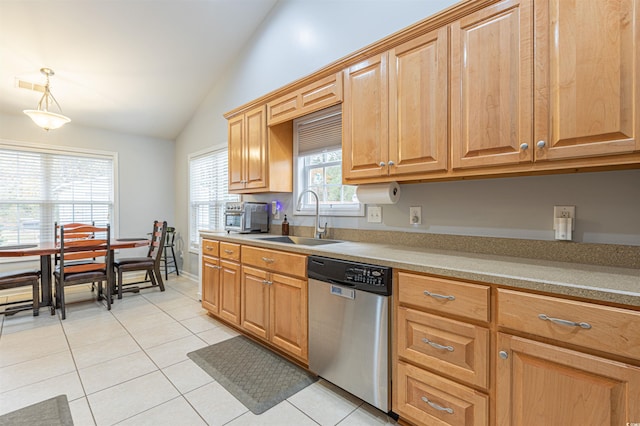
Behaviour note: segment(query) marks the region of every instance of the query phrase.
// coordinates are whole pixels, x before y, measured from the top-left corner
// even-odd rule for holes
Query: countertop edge
[[[259,247],[268,248],[309,255],[317,255],[381,265],[403,270],[430,274],[448,278],[460,279],[560,295],[625,306],[634,309],[640,309],[640,269],[596,266],[591,265],[513,257],[450,251],[382,244],[346,241],[336,244],[317,246],[307,246],[266,241],[261,238],[275,236],[270,234],[230,234],[219,232],[200,231],[200,237],[241,244],[249,244]]]

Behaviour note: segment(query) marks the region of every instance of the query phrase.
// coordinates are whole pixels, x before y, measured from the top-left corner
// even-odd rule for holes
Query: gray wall
[[[383,206],[383,224],[368,224],[365,218],[328,218],[329,226],[362,229],[391,230],[549,240],[553,239],[552,214],[554,205],[575,205],[577,213],[575,241],[640,245],[640,170],[628,171],[432,183],[402,185],[403,196],[398,204]],[[384,0],[367,2],[365,19],[362,0],[306,1],[299,0],[280,2],[225,77],[214,87],[177,140],[176,153],[176,222],[179,229],[188,230],[187,167],[187,155],[214,146],[226,146],[227,126],[222,114],[284,85],[426,17],[454,3],[449,0],[436,1]],[[276,199],[282,202],[294,225],[312,226],[313,218],[292,215],[291,194],[270,194],[246,198],[268,201]],[[408,224],[408,209],[415,204],[423,207],[423,225],[415,227]],[[196,275],[199,269],[197,254],[185,252],[185,269]]]

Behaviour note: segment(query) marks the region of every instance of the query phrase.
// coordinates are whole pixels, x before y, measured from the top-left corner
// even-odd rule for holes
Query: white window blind
[[[23,244],[53,241],[54,222],[63,223],[77,222],[103,224],[112,223],[114,207],[114,155],[86,154],[73,153],[62,150],[26,149],[0,144],[0,244]]]
[[[227,201],[239,201],[238,195],[228,193],[228,164],[227,149],[222,150],[212,151],[191,157],[189,162],[190,186],[190,248],[196,250],[200,247],[199,232],[203,230],[224,230],[224,206]]]

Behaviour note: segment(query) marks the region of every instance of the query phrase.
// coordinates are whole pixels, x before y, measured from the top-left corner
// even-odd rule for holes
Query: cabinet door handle
[[[275,260],[271,258],[263,257],[262,256],[262,260],[267,263],[270,264],[274,262]]]
[[[536,145],[537,145],[537,148],[541,149],[545,147],[546,145],[546,141],[542,140],[539,140]]]
[[[451,295],[443,295],[435,293],[432,293],[426,290],[423,291],[424,295],[439,299],[446,299],[451,301],[455,300],[455,296]]]
[[[235,252],[233,250],[225,249],[224,252],[228,254],[231,254]]]
[[[380,167],[382,167],[386,166],[386,163],[381,161],[379,164]]]
[[[520,149],[523,151],[528,149],[529,147],[528,143],[523,143],[520,145]]]
[[[274,284],[273,283],[272,281],[264,280],[263,279],[262,283],[268,285]]]
[[[390,160],[388,163],[388,164],[390,167],[395,165],[394,161]]]
[[[220,270],[223,268],[220,266],[215,266],[216,269]]]
[[[438,404],[431,401],[427,398],[423,396],[422,395],[421,399],[430,406],[435,409],[439,411],[443,411],[453,415],[454,411],[452,408],[450,408],[441,406]]]
[[[446,351],[453,352],[455,347],[442,345],[432,341],[426,338],[421,338],[422,342],[427,344],[437,349],[448,350]]]
[[[585,322],[577,322],[556,318],[550,317],[545,314],[539,314],[538,317],[539,319],[552,322],[556,324],[575,327],[579,327],[585,329],[590,329],[593,327],[589,323]]]

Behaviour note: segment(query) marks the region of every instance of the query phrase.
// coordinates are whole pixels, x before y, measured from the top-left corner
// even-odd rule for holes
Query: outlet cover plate
[[[421,206],[412,206],[414,207],[410,207],[409,219],[409,223],[412,225],[420,225],[421,223]]]
[[[382,207],[378,206],[368,206],[367,209],[367,221],[370,223],[381,223],[382,221]]]

